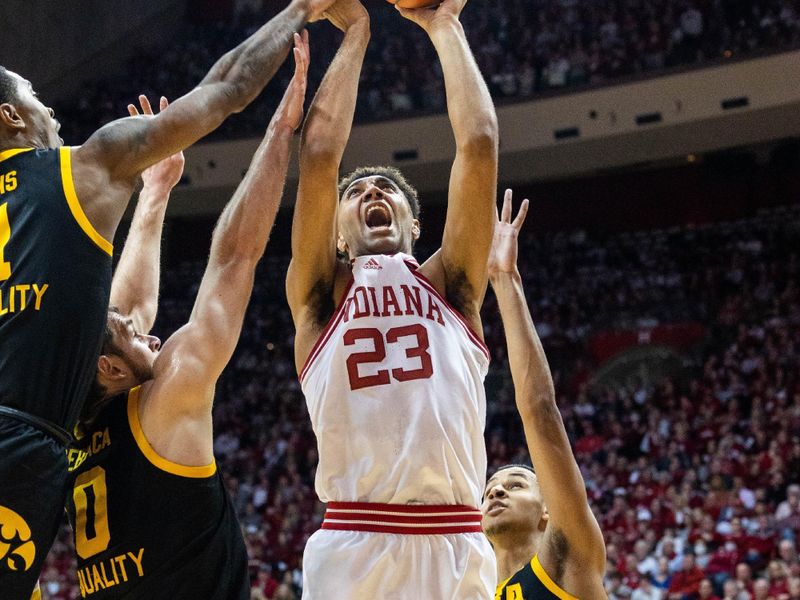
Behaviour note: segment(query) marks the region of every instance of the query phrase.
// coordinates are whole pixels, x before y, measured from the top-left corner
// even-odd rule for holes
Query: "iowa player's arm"
[[[456,154],[450,176],[447,213],[441,249],[421,268],[445,296],[469,321],[475,331],[482,337],[482,330],[479,312],[487,286],[486,267],[492,240],[497,180],[498,148],[498,123],[491,96],[471,52],[459,16],[468,0],[445,0],[438,7],[411,10],[399,9],[402,15],[422,27],[433,42],[441,63],[445,82],[448,112],[456,142]]]
[[[582,598],[604,598],[603,581],[606,565],[605,546],[600,528],[589,506],[584,481],[573,454],[555,399],[554,387],[548,363],[529,311],[517,266],[518,234],[527,213],[528,201],[524,201],[516,218],[511,222],[512,202],[511,190],[506,190],[501,217],[496,225],[492,254],[489,263],[489,275],[498,303],[506,335],[509,362],[515,389],[515,399],[523,423],[526,439],[549,519],[538,554],[542,566],[548,574],[563,573],[563,581],[556,582],[573,595]]]
[[[89,220],[97,232],[107,240],[112,239],[126,206],[137,176],[147,167],[189,146],[215,129],[231,114],[242,111],[261,91],[283,61],[292,44],[292,34],[301,30],[307,21],[322,12],[334,0],[292,0],[289,6],[242,43],[219,59],[196,88],[170,105],[168,109],[154,116],[129,117],[112,122],[94,133],[83,145],[72,150],[73,177],[78,197]]]
[[[147,333],[151,330],[157,314],[160,273],[161,238],[166,210],[171,190],[181,179],[185,163],[183,153],[179,152],[151,166],[142,173],[143,184],[122,253],[114,273],[111,289],[110,305],[132,319],[136,331]],[[139,96],[143,114],[153,114],[149,101],[145,96]],[[160,110],[164,110],[169,104],[163,96],[160,101]],[[139,112],[132,104],[127,108],[133,117]]]
[[[361,69],[370,35],[369,15],[358,0],[338,0],[325,15],[336,26],[345,32],[344,40],[330,66],[311,105],[302,133],[298,190],[292,225],[292,257],[287,276],[287,296],[297,331],[295,343],[295,359],[299,372],[317,338],[333,311],[333,302],[342,292],[346,274],[337,267],[336,244],[338,202],[337,186],[340,163],[350,135],[356,102]]]
[[[249,170],[220,217],[214,231],[209,259],[189,321],[166,342],[155,362],[153,380],[144,386],[140,398],[140,417],[143,430],[152,447],[165,459],[187,466],[201,466],[213,463],[211,410],[216,382],[235,349],[252,291],[255,269],[263,253],[280,204],[288,163],[291,138],[302,119],[309,56],[307,38],[295,34],[295,74],[252,160]]]

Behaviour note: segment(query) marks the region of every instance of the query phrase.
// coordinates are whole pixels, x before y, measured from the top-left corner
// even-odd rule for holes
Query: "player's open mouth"
[[[387,206],[381,203],[371,204],[366,210],[365,219],[365,224],[371,229],[385,227],[390,227],[392,224],[392,216],[390,211]]]

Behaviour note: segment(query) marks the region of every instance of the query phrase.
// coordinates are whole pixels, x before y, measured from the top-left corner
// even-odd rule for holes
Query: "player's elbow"
[[[264,252],[266,242],[262,243],[253,239],[254,236],[245,235],[237,236],[233,234],[226,235],[215,232],[215,238],[212,242],[212,249],[209,264],[213,264],[216,268],[224,271],[229,281],[235,279],[252,276]]]
[[[470,156],[488,160],[497,160],[499,144],[499,130],[496,115],[487,115],[473,126],[470,131],[459,140],[459,152]]]
[[[226,262],[230,267],[233,272],[231,276],[238,277],[247,277],[255,271],[258,263],[264,254],[265,244],[255,242],[252,240],[241,240],[241,242],[236,244],[228,253]]]
[[[516,393],[518,409],[521,416],[533,419],[539,422],[548,422],[554,424],[563,423],[557,406],[553,389],[549,386],[533,385],[524,385],[522,389],[518,389]]]
[[[241,82],[233,81],[221,83],[220,95],[222,102],[224,115],[223,119],[228,115],[242,112],[251,102],[253,98],[246,88]]]
[[[339,157],[338,153],[329,148],[319,147],[320,148],[306,149],[302,150],[300,154],[300,159],[301,171],[314,168],[321,168],[330,165],[334,165],[338,167]]]
[[[304,131],[301,141],[300,152],[300,165],[307,167],[318,167],[329,165],[335,165],[338,169],[338,163],[341,157],[341,152],[338,145],[328,136],[320,136]]]

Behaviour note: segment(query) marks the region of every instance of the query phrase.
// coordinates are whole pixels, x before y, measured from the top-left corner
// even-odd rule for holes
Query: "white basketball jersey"
[[[489,365],[489,353],[478,336],[417,269],[418,263],[409,255],[397,254],[358,257],[352,264],[353,278],[336,311],[308,358],[300,377],[320,452],[315,489],[322,501],[479,505],[486,477],[486,453],[483,435],[486,411],[483,381]]]

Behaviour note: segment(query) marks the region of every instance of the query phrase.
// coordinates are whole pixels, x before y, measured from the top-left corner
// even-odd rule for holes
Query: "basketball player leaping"
[[[497,555],[499,585],[495,596],[495,600],[599,600],[606,597],[603,586],[605,566],[605,549],[601,531],[588,505],[584,482],[575,459],[556,403],[552,380],[546,358],[528,309],[517,265],[517,236],[527,214],[528,200],[524,201],[517,217],[511,222],[512,199],[510,189],[505,196],[501,218],[496,225],[492,254],[489,263],[489,274],[505,327],[509,361],[515,388],[516,398],[535,472],[524,465],[511,465],[501,468],[488,479],[482,506],[484,529]]]
[[[296,72],[243,181],[221,215],[213,235],[209,259],[189,321],[160,346],[159,340],[147,334],[152,323],[157,293],[158,230],[154,227],[139,230],[135,238],[128,237],[111,295],[125,313],[109,310],[103,352],[96,364],[95,382],[81,421],[82,434],[69,454],[70,486],[66,504],[73,528],[78,569],[77,578],[83,596],[98,600],[118,599],[143,600],[248,600],[250,596],[246,548],[235,512],[213,458],[212,407],[217,380],[234,351],[252,290],[255,270],[264,249],[281,200],[292,135],[302,120],[308,58],[307,42],[296,35]],[[140,271],[139,277],[125,276],[134,264]]]
[[[100,128],[81,147],[64,148],[55,114],[38,99],[29,80],[0,67],[0,596],[5,600],[28,600],[60,522],[67,469],[64,450],[94,376],[108,308],[111,279],[111,241],[141,171],[188,146],[219,126],[227,116],[246,107],[271,79],[291,47],[292,33],[300,31],[306,22],[331,4],[334,0],[293,0],[286,9],[218,61],[198,86],[157,116],[120,119]]]
[[[364,167],[346,177],[337,189],[338,169],[349,135],[362,63],[370,34],[368,14],[358,0],[339,0],[325,15],[346,34],[310,109],[301,144],[299,189],[292,234],[292,257],[286,290],[296,326],[296,361],[320,451],[315,490],[328,507],[322,529],[310,538],[304,556],[304,599],[486,599],[494,593],[495,561],[487,540],[480,533],[478,507],[485,479],[486,460],[484,443],[485,399],[482,382],[490,360],[482,340],[479,313],[487,283],[487,263],[492,237],[498,149],[496,117],[492,101],[469,49],[459,18],[467,0],[445,0],[438,8],[400,11],[427,32],[441,60],[456,148],[449,189],[449,205],[441,250],[420,267],[410,253],[420,233],[417,193],[395,168]],[[337,248],[347,260],[337,260]]]

